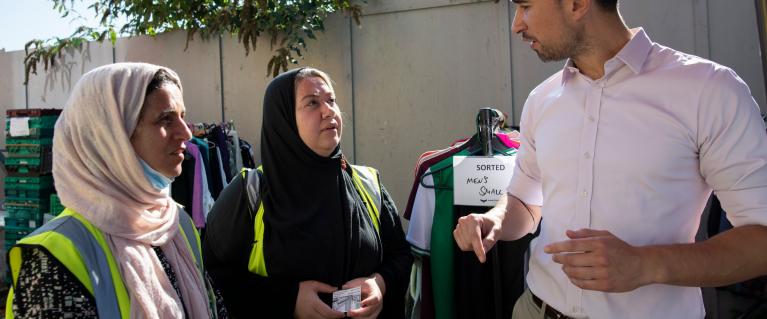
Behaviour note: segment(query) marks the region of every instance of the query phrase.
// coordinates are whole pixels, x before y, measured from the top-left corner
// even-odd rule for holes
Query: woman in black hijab
[[[347,164],[339,146],[343,124],[330,79],[324,72],[309,67],[285,72],[270,83],[265,94],[261,143],[262,170],[243,171],[222,193],[208,217],[203,251],[207,268],[213,280],[222,292],[230,314],[235,317],[289,318],[402,318],[404,314],[404,298],[412,259],[395,206],[388,193],[378,180],[377,171],[371,168]],[[331,309],[330,296],[335,290],[361,287],[361,307],[345,313]]]

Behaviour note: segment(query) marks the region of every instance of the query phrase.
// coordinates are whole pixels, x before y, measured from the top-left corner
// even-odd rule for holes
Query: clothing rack
[[[194,136],[187,144],[187,151],[184,160],[182,174],[173,181],[171,189],[171,196],[178,202],[188,208],[187,213],[191,214],[197,227],[203,228],[208,213],[212,204],[218,197],[223,189],[243,167],[255,168],[251,144],[239,137],[235,129],[234,121],[230,121],[218,123],[187,123]]]
[[[438,319],[507,318],[511,316],[513,304],[508,302],[519,297],[524,289],[523,268],[523,257],[528,245],[530,236],[514,242],[499,242],[487,255],[489,263],[480,263],[472,252],[461,252],[455,244],[452,234],[457,219],[468,214],[485,211],[487,207],[468,205],[456,205],[448,199],[454,196],[453,168],[454,156],[514,156],[519,146],[519,132],[505,129],[504,122],[507,117],[500,110],[488,108],[477,111],[475,119],[476,130],[470,138],[459,139],[446,148],[423,153],[418,160],[411,192],[403,216],[410,221],[407,234],[412,251],[424,261],[419,265],[414,265],[415,276],[411,280],[409,319]]]
[[[493,156],[493,152],[492,139],[495,131],[500,123],[501,119],[497,111],[491,108],[481,108],[478,113],[477,118],[477,131],[482,149],[483,156]],[[490,254],[490,258],[492,263],[494,280],[493,284],[495,303],[495,311],[497,319],[501,319],[502,309],[501,305],[502,303],[500,261],[497,249],[491,249]]]
[[[209,123],[205,122],[195,123],[187,123],[189,127],[192,131],[194,136],[199,137],[209,134],[212,129],[219,127],[227,134],[230,130],[236,130],[235,125],[233,120],[228,121],[219,123]]]

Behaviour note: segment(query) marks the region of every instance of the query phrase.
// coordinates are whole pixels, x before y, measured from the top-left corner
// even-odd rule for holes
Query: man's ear
[[[567,0],[570,5],[566,7],[573,21],[579,21],[592,9],[593,1],[591,0]]]

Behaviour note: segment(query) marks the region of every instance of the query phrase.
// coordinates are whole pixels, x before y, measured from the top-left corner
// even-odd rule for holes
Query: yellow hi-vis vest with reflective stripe
[[[378,172],[373,168],[364,166],[352,165],[352,178],[354,187],[365,204],[368,213],[372,221],[376,232],[380,234],[379,224],[382,201],[382,192],[378,178]],[[261,194],[249,187],[246,187],[242,190],[246,192],[250,201],[248,207],[252,208],[258,203],[254,224],[254,242],[249,259],[248,267],[249,271],[264,277],[268,276],[265,260],[264,251],[264,224],[263,220],[264,210],[263,202],[256,198]],[[243,169],[241,173],[246,185],[258,185],[257,173],[253,172],[249,175],[247,169]],[[262,173],[262,167],[258,166],[258,171]]]
[[[79,214],[67,208],[59,216],[39,228],[12,247],[8,254],[13,287],[16,286],[22,262],[22,251],[24,247],[35,246],[44,248],[67,268],[83,285],[94,298],[99,318],[130,318],[130,298],[121,276],[119,267],[103,233]],[[204,272],[199,235],[190,218],[183,210],[179,209],[179,219],[180,233],[187,242],[187,246],[194,258],[199,271],[198,275],[203,276]],[[6,304],[6,318],[10,319],[14,318],[12,308],[14,295],[12,286],[9,292]],[[216,317],[215,296],[206,279],[202,277],[207,286],[210,308]]]

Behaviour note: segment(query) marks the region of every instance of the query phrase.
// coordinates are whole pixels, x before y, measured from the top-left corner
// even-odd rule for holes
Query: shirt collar
[[[606,65],[612,61],[619,60],[625,64],[636,74],[640,73],[652,47],[653,43],[642,28],[638,27],[630,30],[632,37],[616,55],[616,56],[605,63]],[[575,74],[580,71],[574,66],[572,59],[568,59],[564,67],[562,77],[562,85]]]

